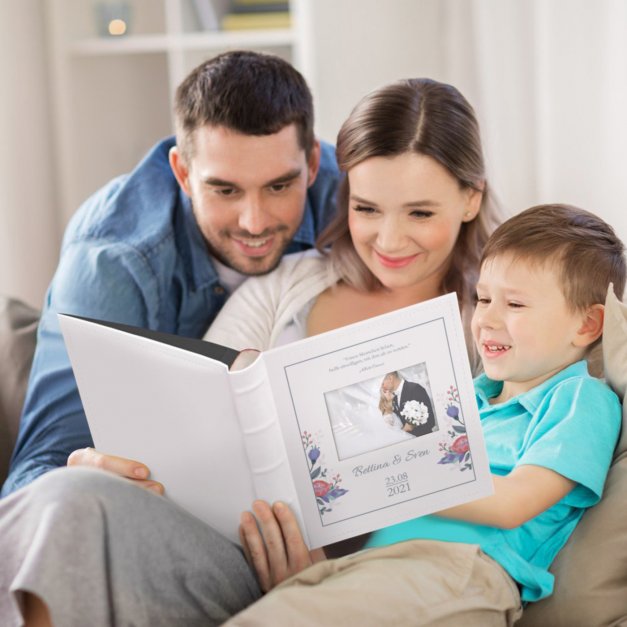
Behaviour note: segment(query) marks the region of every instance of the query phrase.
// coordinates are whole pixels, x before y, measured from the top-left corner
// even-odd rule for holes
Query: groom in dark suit
[[[420,384],[405,380],[396,371],[388,373],[384,378],[382,385],[383,390],[393,393],[392,400],[392,404],[393,412],[400,418],[403,423],[403,430],[408,432],[417,437],[423,435],[430,433],[437,429],[435,419],[435,415],[430,397],[427,392]],[[403,413],[407,402],[412,400],[422,403],[426,409],[427,413],[427,417],[425,422],[421,424],[413,424]]]

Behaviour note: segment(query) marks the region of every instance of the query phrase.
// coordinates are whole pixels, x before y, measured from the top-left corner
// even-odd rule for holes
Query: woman
[[[206,338],[238,348],[265,348],[322,332],[452,291],[458,294],[464,320],[468,321],[481,250],[496,217],[486,182],[478,126],[472,108],[455,88],[425,78],[398,82],[368,94],[354,109],[338,135],[337,151],[339,166],[347,174],[340,194],[338,216],[318,242],[323,255],[288,258],[272,274],[250,280],[231,296]],[[81,616],[83,623],[95,624],[107,612],[118,620],[146,624],[219,624],[262,594],[239,549],[195,519],[165,501],[102,473],[55,471],[32,485],[34,519],[41,504],[53,502],[60,520],[36,530],[46,550],[45,564],[77,562],[76,567],[86,568],[81,547],[91,546],[87,575],[75,584],[89,587],[71,590],[82,611],[95,611],[94,621]],[[321,550],[310,554],[299,544],[296,551],[270,563],[253,516],[249,512],[242,517],[241,533],[244,547],[252,559],[263,591],[324,555]],[[34,588],[50,607],[67,602],[68,587],[43,574]],[[254,507],[267,543],[284,537],[271,509],[257,502]],[[56,537],[73,523],[77,530],[66,547]],[[26,595],[36,609],[42,607],[34,595]],[[152,483],[153,490],[162,491],[162,486]]]
[[[382,415],[383,420],[390,428],[395,429],[402,430],[403,424],[399,416],[394,412],[393,401],[393,392],[382,385],[380,391],[380,396],[378,408]]]

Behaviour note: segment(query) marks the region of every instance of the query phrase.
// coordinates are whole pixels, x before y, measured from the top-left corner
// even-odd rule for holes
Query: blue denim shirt
[[[57,320],[57,313],[61,312],[119,322],[190,337],[201,337],[224,303],[226,296],[192,212],[190,200],[180,189],[169,166],[168,153],[176,141],[170,137],[155,146],[133,172],[113,180],[84,203],[69,224],[64,237],[59,265],[47,293],[38,332],[38,339],[17,441],[11,462],[10,473],[2,489],[3,496],[30,482],[46,471],[65,465],[70,451],[93,444]],[[329,221],[335,210],[335,197],[339,176],[333,147],[323,142],[319,175],[308,191],[303,221],[287,252],[295,252],[312,247],[316,236]]]

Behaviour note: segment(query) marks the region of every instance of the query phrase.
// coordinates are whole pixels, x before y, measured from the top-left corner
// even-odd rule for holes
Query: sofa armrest
[[[36,342],[36,334],[39,317],[39,311],[15,299],[0,296],[0,484],[5,480],[11,455],[17,435],[20,417]]]

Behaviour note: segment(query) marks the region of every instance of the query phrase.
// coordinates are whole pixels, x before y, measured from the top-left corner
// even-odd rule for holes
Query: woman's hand
[[[149,489],[159,494],[164,494],[164,486],[160,483],[153,481],[149,479],[150,471],[147,466],[139,462],[132,460],[99,452],[92,448],[88,448],[80,449],[73,451],[68,458],[67,466],[81,466],[102,469],[132,480],[142,487]]]
[[[253,512],[243,512],[239,532],[241,542],[247,559],[256,572],[262,591],[267,592],[287,578],[303,570],[315,562],[325,559],[324,551],[320,549],[309,551],[305,544],[295,517],[287,505],[278,501],[271,507],[267,502],[259,500],[253,503],[252,508]]]

